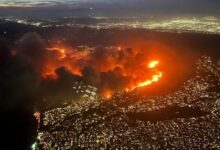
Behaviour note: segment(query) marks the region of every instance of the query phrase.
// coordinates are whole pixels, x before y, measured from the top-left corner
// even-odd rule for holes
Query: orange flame
[[[155,60],[153,61],[152,61],[148,64],[148,68],[151,68],[152,69],[156,67],[159,63],[159,61]]]
[[[142,87],[150,85],[155,82],[158,82],[159,80],[162,76],[162,72],[158,71],[157,72],[157,73],[153,75],[151,79],[145,81],[138,84],[137,87]],[[159,61],[158,60],[154,60],[152,61],[148,64],[148,68],[153,69],[159,64]]]
[[[113,95],[112,91],[111,91],[107,89],[103,91],[102,94],[103,98],[107,100],[112,98],[112,93]]]
[[[162,72],[157,70],[156,71],[156,72],[152,77],[152,78],[139,83],[135,86],[130,89],[131,90],[126,89],[125,91],[130,91],[135,89],[138,88],[147,86],[159,81],[160,78],[162,78]],[[149,61],[148,68],[153,69],[157,69],[156,68],[159,63],[159,62],[158,60],[154,60],[150,62]]]
[[[162,72],[158,72],[158,73],[152,76],[152,79],[144,81],[144,82],[138,84],[137,87],[143,87],[149,85],[150,85],[155,82],[158,82],[159,80],[162,76]]]
[[[64,67],[71,72],[79,76],[83,76],[82,75],[81,69],[90,63],[94,66],[97,71],[102,72],[106,72],[114,70],[115,68],[119,68],[115,73],[130,78],[130,83],[121,88],[128,92],[133,90],[137,88],[144,87],[150,85],[159,81],[163,74],[158,68],[160,62],[157,60],[152,60],[145,65],[144,59],[140,61],[128,61],[133,58],[136,54],[124,53],[121,47],[117,47],[116,52],[112,53],[116,55],[110,55],[104,60],[103,64],[100,63],[100,59],[97,63],[94,57],[93,59],[94,49],[79,50],[69,49],[61,47],[55,47],[47,48],[49,55],[51,51],[51,58],[47,60],[44,70],[42,72],[42,76],[46,78],[56,79],[57,77],[55,70],[60,67]],[[113,92],[111,88],[105,87],[106,89],[101,92],[102,96],[107,99],[111,99]],[[120,56],[121,52],[125,58],[119,62],[118,56]],[[149,79],[149,74],[145,74],[148,69],[152,75]],[[136,67],[140,65],[140,68]],[[113,56],[117,56],[116,58]]]
[[[64,48],[54,47],[52,48],[47,48],[47,50],[52,51],[57,51],[61,54],[60,55],[59,59],[64,59],[66,56],[66,50]]]

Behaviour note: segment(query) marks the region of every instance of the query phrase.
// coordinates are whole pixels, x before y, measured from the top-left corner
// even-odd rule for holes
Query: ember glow
[[[47,50],[51,51],[55,51],[59,52],[60,56],[59,59],[64,59],[66,57],[65,50],[64,48],[52,47],[54,48],[47,48]]]
[[[76,75],[87,83],[98,87],[102,96],[110,100],[112,93],[118,90],[121,90],[129,92],[135,89],[147,86],[159,81],[162,76],[162,72],[158,68],[160,62],[157,60],[149,60],[148,53],[144,53],[143,51],[126,48],[118,47],[86,47],[78,49],[72,49],[56,47],[47,48],[48,55],[47,64],[46,62],[44,70],[41,75],[45,78],[51,77],[51,79],[58,79],[56,71],[59,67],[64,67],[69,72],[68,74]]]
[[[103,98],[107,100],[112,98],[112,93],[113,95],[112,91],[111,91],[107,89],[108,90],[103,90],[102,94],[101,92]]]

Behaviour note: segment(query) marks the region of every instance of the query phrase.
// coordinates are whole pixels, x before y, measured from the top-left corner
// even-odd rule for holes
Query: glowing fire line
[[[157,60],[153,60],[146,64],[146,68],[147,68],[154,73],[151,78],[146,79],[142,80],[144,78],[139,78],[138,80],[133,83],[133,80],[131,84],[131,85],[124,89],[124,90],[128,92],[142,87],[148,86],[159,81],[162,77],[163,75],[161,71],[157,68],[160,62]],[[53,47],[51,48],[47,48],[48,51],[54,51],[58,52],[57,60],[62,62],[64,66],[70,70],[75,74],[82,76],[80,71],[76,70],[74,70],[67,64],[65,59],[70,57],[72,59],[78,58],[76,59],[87,57],[89,56],[89,52],[86,51],[80,52],[75,53],[71,51],[72,52],[65,50],[67,49],[57,47]],[[46,77],[51,77],[49,76],[56,78],[55,72],[53,70],[56,66],[54,67],[53,65],[50,67],[48,68],[54,68],[47,71],[42,75]],[[108,91],[103,92],[104,97],[108,99],[110,99],[112,95],[112,91],[110,90]],[[118,50],[120,51],[121,49],[119,46]]]
[[[162,73],[160,72],[159,72],[151,77],[153,78],[151,79],[138,84],[137,87],[143,87],[149,85],[150,85],[155,82],[158,82],[161,77],[162,77]]]
[[[158,71],[157,72],[157,73],[152,76],[152,78],[140,83],[139,83],[135,86],[130,89],[131,90],[126,89],[126,91],[131,91],[137,88],[139,88],[147,86],[159,81],[160,78],[162,78],[162,72]],[[159,61],[155,60],[151,61],[148,65],[148,68],[151,69],[152,69],[156,68],[159,63]]]
[[[138,87],[142,87],[150,85],[155,82],[158,82],[159,80],[162,76],[162,72],[158,71],[157,74],[153,75],[151,79],[149,80],[147,80],[138,84],[137,87],[138,89]],[[155,60],[151,61],[148,65],[148,68],[153,69],[159,64],[159,61]]]
[[[152,69],[156,67],[159,63],[159,61],[155,60],[153,61],[152,61],[148,64],[148,68],[151,68]]]

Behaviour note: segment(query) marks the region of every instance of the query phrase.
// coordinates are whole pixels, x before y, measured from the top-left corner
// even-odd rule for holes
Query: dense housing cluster
[[[140,149],[220,149],[220,73],[220,66],[219,62],[214,62],[210,57],[204,56],[198,62],[196,76],[188,81],[177,91],[164,96],[147,96],[142,94],[136,90],[128,93],[124,92],[120,92],[115,94],[110,101],[105,101],[100,98],[83,98],[73,103],[69,106],[64,108],[57,108],[43,112],[42,125],[38,133],[38,143],[40,147],[55,149],[79,149]]]

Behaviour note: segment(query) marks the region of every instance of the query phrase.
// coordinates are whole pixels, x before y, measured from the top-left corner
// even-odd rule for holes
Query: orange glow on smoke
[[[64,48],[54,47],[52,48],[47,48],[47,50],[52,51],[56,51],[60,53],[60,57],[57,59],[64,59],[66,56],[66,52],[65,54],[66,50]]]
[[[60,67],[64,67],[68,70],[76,75],[81,76],[80,68],[75,65],[74,66],[74,61],[77,57],[79,59],[87,56],[87,54],[85,51],[81,52],[77,52],[77,54],[75,51],[71,52],[71,51],[65,48],[61,47],[49,47],[51,48],[47,48],[48,52],[48,54],[52,54],[52,56],[49,56],[49,60],[48,58],[46,65],[45,63],[44,69],[41,75],[43,76],[41,77],[47,78],[56,79],[57,77],[55,70]],[[73,62],[71,61],[72,59],[73,61]]]
[[[133,90],[137,88],[145,87],[157,82],[161,79],[163,75],[161,71],[160,71],[158,67],[160,63],[158,60],[148,60],[149,56],[148,54],[138,55],[138,50],[130,51],[119,46],[114,49],[112,48],[107,49],[109,54],[104,57],[99,57],[99,51],[98,56],[94,57],[97,54],[94,48],[85,47],[84,49],[78,49],[58,47],[54,47],[47,48],[48,58],[45,65],[42,73],[42,77],[46,78],[57,79],[57,75],[55,70],[61,67],[65,67],[71,73],[83,77],[82,69],[87,66],[93,66],[98,73],[105,73],[112,72],[106,76],[103,76],[108,79],[110,78],[117,79],[120,83],[121,76],[125,77],[127,82],[118,88],[116,90],[123,90],[128,92]],[[99,84],[103,87],[100,89],[102,97],[106,99],[112,99],[112,94],[116,91],[111,87],[113,82],[111,79],[106,82]],[[146,65],[146,61],[148,62]]]

